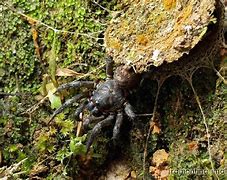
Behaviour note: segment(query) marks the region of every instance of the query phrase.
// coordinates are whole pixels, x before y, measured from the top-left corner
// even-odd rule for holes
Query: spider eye
[[[99,101],[96,101],[95,104],[97,106],[101,105],[100,104]]]

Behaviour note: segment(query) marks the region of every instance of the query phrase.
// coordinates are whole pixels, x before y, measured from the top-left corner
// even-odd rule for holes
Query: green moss
[[[104,66],[104,49],[102,45],[103,30],[106,28],[105,24],[109,17],[108,13],[89,0],[57,0],[39,1],[12,0],[7,2],[9,6],[14,8],[16,12],[0,3],[0,22],[4,28],[0,28],[0,91],[9,92],[25,91],[34,94],[41,85],[43,76],[50,77],[60,84],[63,79],[55,76],[56,68],[68,68],[81,73],[93,72],[89,79],[105,79]],[[30,107],[39,101],[40,97],[33,98],[30,94],[24,95],[20,97],[12,97],[0,98],[0,153],[3,153],[4,163],[9,166],[23,159],[28,158],[22,166],[22,170],[27,171],[26,177],[38,167],[49,163],[47,179],[73,177],[79,174],[81,168],[92,162],[95,167],[90,166],[92,170],[104,164],[109,156],[107,147],[110,143],[111,134],[100,136],[91,149],[92,153],[85,157],[85,135],[81,139],[75,136],[77,124],[70,115],[67,120],[63,120],[67,114],[73,114],[72,110],[66,110],[62,118],[47,127],[46,123],[52,112],[48,101],[43,102],[38,109],[31,113],[25,113]],[[165,148],[171,157],[169,164],[172,169],[187,168],[204,168],[210,170],[209,158],[206,147],[206,142],[201,138],[205,136],[203,123],[192,93],[188,84],[172,81],[163,87],[158,105],[158,113],[160,114],[161,134],[149,136],[148,153],[149,158],[158,149]],[[122,139],[119,143],[123,156],[129,159],[131,165],[141,167],[143,159],[144,143],[146,138],[150,116],[132,123],[133,128],[130,132],[127,122]],[[225,88],[221,88],[220,93],[214,96],[209,96],[209,102],[215,102],[211,107],[205,106],[208,124],[212,129],[212,142],[217,151],[213,150],[216,169],[222,169],[222,165],[218,163],[217,153],[221,153],[224,144],[217,142],[224,142],[224,137],[217,134],[224,134],[223,114],[226,110],[226,104],[220,102],[227,102],[224,98]],[[148,83],[143,84],[139,95],[142,99],[138,100],[133,96],[132,100],[139,113],[143,113],[141,108],[147,113],[151,113],[156,89],[156,85]],[[196,139],[201,147],[199,152],[191,153],[187,144]],[[33,39],[35,34],[31,32],[32,26],[36,30],[38,37],[37,41],[40,52],[40,58],[37,53]],[[112,10],[115,1],[98,1],[100,5]],[[179,97],[182,102],[177,111],[175,103]],[[181,178],[194,178],[195,176],[185,175]],[[201,82],[206,80],[196,81],[200,89]],[[45,178],[43,174],[36,172],[38,176]],[[179,178],[178,174],[173,174],[173,178]],[[199,94],[203,95],[204,89],[201,89]],[[47,77],[44,85],[49,84]],[[138,169],[138,173],[142,173],[142,169]],[[21,11],[25,15],[18,15]],[[211,177],[210,173],[205,177]],[[146,89],[146,85],[151,87]]]
[[[79,141],[75,135],[75,122],[69,119],[55,126],[49,131],[45,126],[45,122],[49,119],[50,109],[50,105],[47,101],[41,105],[42,107],[31,113],[25,113],[31,106],[37,103],[35,99],[30,97],[30,93],[35,94],[39,93],[38,90],[42,84],[46,85],[50,79],[44,77],[50,77],[55,84],[61,84],[62,78],[57,78],[55,73],[57,68],[69,68],[77,72],[86,73],[93,70],[92,79],[103,79],[103,68],[97,69],[97,66],[103,67],[104,61],[103,32],[107,26],[105,24],[110,14],[89,0],[56,0],[45,1],[35,0],[31,2],[22,0],[11,0],[0,2],[0,20],[2,27],[0,31],[0,92],[28,92],[20,98],[15,97],[0,99],[0,145],[5,148],[0,148],[0,153],[2,153],[4,158],[4,163],[8,166],[25,158],[29,158],[22,164],[22,169],[31,173],[33,167],[42,161],[50,163],[52,169],[48,177],[57,177],[63,173],[63,178],[72,172],[77,175],[79,166],[75,157],[85,151],[84,139]],[[103,1],[98,3],[111,10],[115,1]],[[93,157],[100,164],[100,157]],[[59,168],[63,171],[56,171],[54,167]],[[68,166],[69,163],[74,165],[71,167]],[[66,151],[62,154],[64,147]],[[43,83],[43,79],[47,81]],[[44,164],[40,163],[40,167]]]
[[[172,172],[170,177],[174,179],[193,179],[197,178],[202,179],[211,179],[215,176],[212,169],[209,157],[208,146],[206,135],[205,127],[199,111],[198,114],[194,111],[184,115],[180,120],[185,122],[181,127],[179,123],[174,129],[170,129],[165,132],[167,136],[172,137],[169,140],[170,167]],[[211,138],[210,142],[211,146],[211,155],[215,170],[220,179],[224,179],[224,167],[223,160],[225,159],[224,155],[225,149],[224,151],[225,141],[224,136],[225,132],[224,127],[224,112],[226,101],[224,84],[223,86],[218,87],[217,91],[215,95],[210,94],[207,98],[207,103],[202,107],[205,111],[206,121],[209,127],[209,131]],[[190,172],[185,171],[189,170]],[[171,135],[176,134],[173,136]]]
[[[93,67],[97,67],[98,64],[104,63],[103,59],[104,53],[102,34],[105,28],[105,19],[108,19],[108,13],[95,4],[88,0],[85,1],[81,0],[76,1],[70,0],[47,1],[43,2],[36,0],[31,2],[19,0],[12,0],[0,3],[0,9],[1,13],[0,20],[2,27],[0,31],[0,39],[1,43],[0,54],[0,80],[3,87],[0,91],[18,91],[22,90],[31,91],[31,87],[36,91],[42,80],[42,75],[49,72],[48,71],[47,65],[51,58],[51,52],[55,33],[57,33],[57,39],[55,45],[55,56],[54,61],[56,61],[57,67],[67,67],[73,64],[77,64],[76,66],[72,66],[73,70],[86,73]],[[34,33],[31,32],[32,27],[36,29],[38,37],[36,41],[39,47],[35,47],[33,40]],[[115,1],[109,3],[104,1],[99,4],[109,8]],[[84,67],[79,64],[86,63],[88,68],[84,69]],[[37,48],[39,49],[41,55],[37,55]]]

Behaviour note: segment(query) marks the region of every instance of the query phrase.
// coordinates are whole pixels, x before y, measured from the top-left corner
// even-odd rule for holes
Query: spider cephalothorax
[[[127,100],[127,95],[129,94],[129,90],[135,86],[139,83],[140,79],[139,75],[135,73],[131,67],[125,65],[123,66],[119,66],[113,74],[113,62],[111,58],[107,58],[106,70],[107,78],[105,82],[100,83],[96,85],[93,81],[75,81],[59,86],[57,92],[64,90],[62,89],[84,87],[89,88],[87,92],[83,94],[79,94],[68,100],[59,108],[55,111],[51,119],[61,112],[67,107],[73,104],[73,103],[84,99],[76,110],[75,115],[77,118],[81,112],[85,109],[89,110],[92,114],[82,122],[85,129],[93,122],[99,121],[92,130],[90,137],[87,142],[87,147],[88,151],[93,142],[95,137],[99,134],[102,128],[114,124],[113,133],[113,138],[114,144],[118,137],[123,120],[124,113],[125,114],[132,119],[136,118],[132,107]],[[92,89],[95,88],[95,90]]]

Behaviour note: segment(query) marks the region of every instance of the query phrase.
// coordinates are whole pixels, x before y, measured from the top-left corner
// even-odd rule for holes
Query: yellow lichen
[[[120,51],[122,47],[122,46],[119,40],[115,38],[114,38],[110,39],[110,41],[108,42],[108,46],[118,51]]]
[[[178,60],[184,53],[188,53],[198,42],[199,33],[202,27],[206,27],[212,17],[212,13],[215,7],[215,0],[142,0],[118,0],[120,1],[129,4],[128,5],[119,17],[114,19],[110,24],[105,34],[105,39],[107,50],[112,52],[114,48],[113,56],[116,63],[128,63],[129,59],[133,64],[138,72],[148,65],[154,65],[156,62],[150,57],[152,52],[158,49],[161,53],[159,62],[165,62],[163,61],[172,62]],[[191,46],[181,51],[175,48],[176,40],[179,37],[184,37]],[[187,39],[187,33],[194,35],[195,30],[198,34],[192,39]],[[201,20],[197,30],[195,28],[199,17]]]
[[[186,8],[185,7],[177,18],[177,23],[180,24],[186,20],[187,20],[189,16],[191,16],[193,8],[193,5],[191,4],[189,4]]]
[[[163,3],[165,10],[169,10],[176,7],[176,0],[163,0]]]
[[[140,36],[139,34],[136,38],[136,40],[137,44],[145,46],[147,45],[149,39],[148,39],[146,35],[142,34]]]
[[[166,20],[166,15],[163,13],[161,13],[157,16],[156,17],[154,21],[157,26],[160,26],[162,22]]]

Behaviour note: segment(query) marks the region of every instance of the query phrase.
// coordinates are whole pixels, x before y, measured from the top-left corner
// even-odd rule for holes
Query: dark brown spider
[[[96,86],[96,83],[92,81],[75,81],[68,83],[62,85],[58,87],[57,92],[70,88],[77,88],[84,87],[88,89],[91,93],[79,94],[76,95],[70,99],[69,99],[59,108],[53,113],[52,119],[58,114],[62,112],[65,108],[80,100],[85,99],[75,111],[75,115],[77,118],[84,109],[90,110],[91,114],[88,118],[83,121],[83,125],[86,130],[90,123],[98,121],[92,130],[87,142],[87,149],[88,151],[95,138],[101,131],[103,127],[109,126],[114,124],[112,141],[115,143],[119,136],[121,126],[123,122],[124,113],[125,114],[132,119],[136,118],[132,107],[127,100],[127,97],[129,93],[129,90],[136,86],[140,81],[140,76],[134,72],[134,71],[131,67],[126,65],[120,66],[113,73],[113,61],[110,57],[106,59],[106,72],[107,78],[105,82],[99,83]]]

